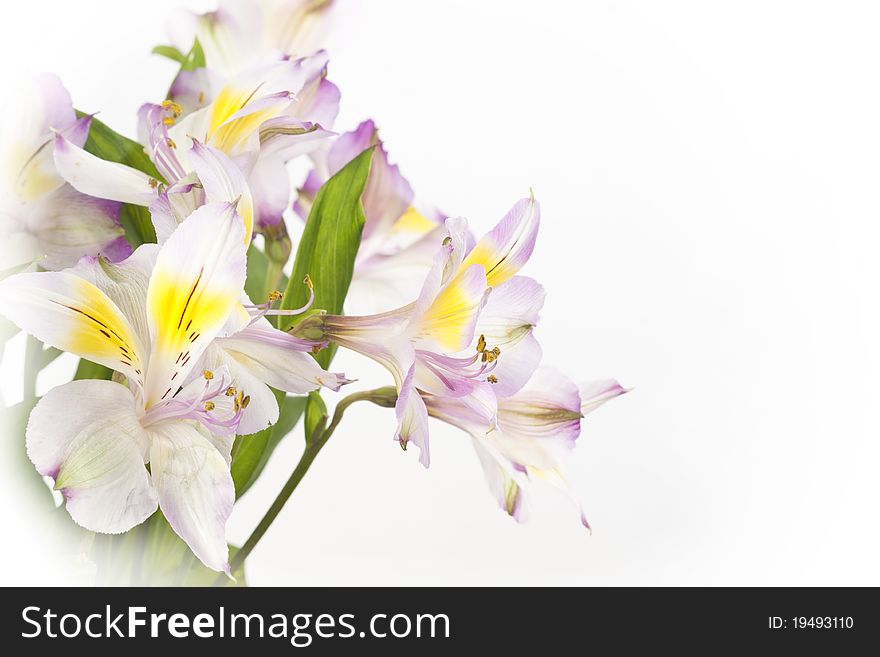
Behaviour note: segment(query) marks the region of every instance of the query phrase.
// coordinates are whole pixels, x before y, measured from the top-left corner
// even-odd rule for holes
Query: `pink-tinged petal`
[[[369,147],[379,145],[372,161],[371,169],[364,192],[363,201],[366,220],[363,233],[363,240],[367,242],[374,233],[388,233],[393,225],[409,208],[413,199],[413,191],[407,180],[400,173],[398,165],[390,165],[388,154],[378,136],[378,132],[372,119],[363,122],[353,131],[340,136],[328,153],[327,162],[330,176],[334,174]]]
[[[328,129],[332,128],[338,115],[341,96],[339,88],[322,75],[318,80],[307,85],[297,96],[299,103],[296,109],[297,116],[306,117],[312,122],[319,124]]]
[[[532,333],[545,299],[545,292],[542,286],[529,277],[516,276],[492,290],[478,320],[475,335],[483,337],[488,349],[499,348],[500,354],[491,373],[496,380],[495,391],[499,397],[508,397],[524,386],[540,363],[542,355],[541,347]],[[475,341],[470,347],[477,346]]]
[[[199,15],[178,15],[172,26],[179,31],[182,27],[191,29],[180,33],[179,42],[183,47],[189,47],[194,37],[198,38],[204,52],[207,66],[227,76],[234,74],[257,59],[266,50],[261,38],[264,26],[263,6],[258,2],[235,0],[221,0],[216,10]]]
[[[83,148],[88,137],[92,116],[87,115],[78,119],[67,128],[62,130],[58,130],[66,139],[79,148]]]
[[[335,0],[298,0],[291,2],[286,1],[262,3],[268,36],[267,42],[272,46],[290,55],[310,53],[317,49],[324,37],[330,22],[328,18]]]
[[[209,204],[200,208],[184,221],[161,248],[150,281],[147,299],[147,309],[152,345],[146,383],[145,400],[147,408],[173,394],[210,342],[221,333],[234,310],[238,307],[246,272],[245,234],[243,222],[232,204]]]
[[[250,243],[254,222],[254,205],[250,189],[241,170],[222,152],[194,140],[190,154],[191,163],[204,187],[208,202],[230,202],[237,203],[236,208],[244,223],[245,233],[245,242]]]
[[[56,134],[54,153],[55,164],[62,177],[76,189],[85,194],[99,198],[145,206],[149,206],[157,197],[157,181],[144,173],[121,164],[100,159],[73,144],[60,134]]]
[[[480,461],[490,491],[497,501],[500,508],[518,522],[525,522],[528,517],[528,509],[525,498],[523,476],[515,470],[513,464],[501,457],[476,436],[472,436],[472,443]]]
[[[81,256],[93,256],[107,252],[107,247],[123,236],[124,232],[118,220],[120,204],[114,201],[99,199],[82,194],[68,185],[63,185],[53,192],[43,197],[31,205],[26,222],[27,231],[37,238],[44,256],[40,263],[44,269],[58,270],[75,265]]]
[[[242,411],[236,434],[241,435],[249,435],[260,431],[276,423],[279,417],[279,410],[277,401],[272,391],[251,369],[234,358],[232,353],[223,349],[218,339],[206,352],[205,363],[214,363],[207,368],[217,370],[221,365],[229,372],[233,386],[237,392],[249,398],[247,408]]]
[[[485,335],[487,343],[503,348],[513,344],[523,337],[538,323],[539,315],[545,301],[546,293],[543,287],[536,280],[523,276],[517,276],[510,279],[505,283],[493,289],[481,314],[478,327],[479,332]]]
[[[101,257],[105,258],[111,262],[118,263],[130,257],[133,253],[132,247],[124,236],[120,236],[102,248],[98,254]]]
[[[411,443],[419,447],[419,461],[425,468],[430,465],[429,435],[427,410],[421,397],[413,386],[413,379],[415,371],[414,364],[407,373],[398,393],[398,397],[395,407],[395,412],[398,423],[396,438],[404,449]]]
[[[581,525],[592,533],[592,529],[587,519],[580,500],[570,485],[560,468],[556,468],[545,470],[540,470],[533,468],[528,468],[527,472],[530,479],[539,479],[551,485],[561,491],[568,499],[577,510]]]
[[[26,432],[28,455],[40,473],[55,478],[55,488],[62,492],[67,501],[66,508],[75,522],[88,530],[106,533],[121,533],[144,521],[157,509],[157,497],[144,464],[148,436],[139,423],[135,411],[135,399],[125,386],[109,381],[83,380],[66,384],[47,393],[32,411]]]
[[[497,287],[515,275],[531,256],[536,240],[540,222],[540,204],[532,198],[519,200],[496,227],[482,238],[468,255],[463,264],[463,268],[479,263],[485,267],[488,284],[492,287]]]
[[[261,149],[261,145],[281,156],[273,143],[276,137],[282,142],[289,141],[283,138],[288,130],[293,130],[296,143],[310,140],[314,135],[301,135],[301,129],[306,127],[310,130],[318,125],[313,119],[298,112],[302,101],[297,94],[308,93],[307,86],[324,74],[327,56],[321,53],[314,56],[297,60],[282,59],[248,70],[237,76],[218,92],[216,99],[206,110],[208,115],[203,125],[205,132],[187,132],[200,139],[203,134],[209,143],[235,158]],[[266,123],[273,119],[284,120],[281,124],[270,124],[271,131]],[[284,157],[288,156],[285,146]]]
[[[310,347],[288,333],[276,329],[267,324],[253,325],[227,338],[216,339],[215,345],[225,352],[241,366],[261,381],[278,389],[293,394],[301,394],[323,387],[336,391],[347,381],[344,376],[327,372],[309,355]]]
[[[307,220],[312,204],[317,193],[321,186],[326,180],[317,170],[311,170],[306,179],[298,191],[297,199],[293,207],[294,211],[303,221]]]
[[[62,131],[67,129],[77,120],[70,94],[65,88],[57,75],[49,73],[42,73],[34,76],[32,89],[30,90],[31,102],[22,105],[27,108],[28,115],[27,120],[32,129],[22,129],[23,133],[42,136],[52,131]]]
[[[153,483],[158,493],[159,506],[172,528],[187,544],[193,552],[208,568],[229,573],[228,548],[225,537],[226,523],[234,504],[234,486],[228,466],[221,452],[191,424],[171,421],[150,427],[151,439],[150,460]]]
[[[403,306],[419,295],[420,288],[431,267],[432,260],[446,233],[441,225],[437,228],[406,247],[390,255],[379,254],[357,261],[345,308],[347,314],[361,315],[379,313]]]
[[[543,354],[542,347],[532,333],[528,332],[514,344],[502,350],[502,354],[496,362],[491,374],[494,378],[493,389],[496,396],[500,398],[509,397],[519,391],[533,375],[540,364]]]
[[[581,414],[587,415],[601,406],[608,401],[616,397],[629,392],[629,389],[623,388],[615,379],[606,379],[592,382],[581,385],[579,390],[581,402]]]
[[[498,400],[498,420],[499,432],[488,434],[487,439],[505,456],[515,463],[541,470],[550,470],[556,468],[574,447],[581,429],[580,396],[577,387],[572,381],[556,370],[546,367],[540,367],[523,389],[511,397]]]
[[[57,77],[51,74],[36,75],[18,94],[17,110],[8,120],[8,142],[2,160],[2,173],[10,182],[10,187],[22,202],[30,202],[52,192],[65,182],[57,172],[54,164],[52,150],[52,131],[71,133],[70,138],[79,139],[81,131],[72,104],[70,96]]]
[[[387,152],[380,144],[373,159],[363,199],[366,222],[364,229],[364,240],[376,233],[389,233],[398,220],[405,215],[413,199],[413,191],[408,181],[400,174],[399,166],[389,164]]]
[[[216,93],[220,86],[217,74],[209,68],[199,68],[191,71],[180,71],[174,80],[169,90],[169,99],[179,104],[184,116],[208,106],[214,98]]]
[[[166,120],[175,116],[170,108],[160,105],[148,103],[141,106],[138,112],[139,126],[139,137],[142,142],[148,145],[147,152],[166,182],[173,184],[184,178],[187,172],[180,160],[177,152],[178,146],[170,137]]]
[[[264,231],[283,223],[283,214],[290,204],[290,184],[289,173],[281,158],[270,156],[261,156],[257,161],[249,177],[249,184],[253,198],[255,213],[255,230]]]
[[[375,145],[378,140],[376,125],[372,120],[365,120],[354,130],[340,135],[334,143],[327,155],[327,165],[329,175],[333,175],[340,170],[349,162],[369,147]]]
[[[134,328],[118,306],[97,286],[69,270],[58,272],[36,272],[17,274],[0,281],[0,313],[25,331],[33,335],[46,344],[109,367],[127,376],[133,381],[142,382],[146,352]]]
[[[197,209],[205,204],[205,195],[203,190],[190,183],[179,183],[163,191],[149,207],[151,218],[159,244],[164,244],[181,223]]]
[[[316,122],[306,121],[293,117],[282,115],[265,121],[260,127],[259,131],[260,147],[260,157],[273,157],[287,162],[300,156],[312,153],[335,134]]]

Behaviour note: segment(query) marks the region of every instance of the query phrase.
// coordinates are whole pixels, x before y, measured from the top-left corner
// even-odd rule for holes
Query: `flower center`
[[[232,434],[236,433],[244,411],[250,403],[250,396],[230,385],[231,381],[225,373],[217,377],[211,370],[205,370],[203,374],[204,386],[194,394],[177,395],[154,405],[142,416],[141,423],[143,427],[169,420],[195,420],[214,433],[225,434]],[[195,382],[181,390],[197,386]]]

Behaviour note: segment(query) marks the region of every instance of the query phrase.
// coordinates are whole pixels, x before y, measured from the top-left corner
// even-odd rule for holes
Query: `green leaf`
[[[179,49],[173,46],[163,45],[157,45],[152,49],[152,53],[162,56],[182,64],[185,61],[186,57]]]
[[[111,380],[113,372],[110,368],[93,362],[86,359],[80,359],[77,369],[74,376],[74,380],[94,379]]]
[[[232,472],[237,498],[244,494],[257,479],[274,450],[283,438],[290,433],[303,413],[307,402],[305,397],[285,396],[283,392],[273,390],[280,410],[278,423],[256,434],[236,437],[232,452]]]
[[[312,307],[340,315],[353,273],[354,264],[365,220],[361,199],[369,173],[374,147],[370,147],[355,158],[321,187],[311,209],[297,252],[292,274],[281,307],[288,309],[299,308],[308,301],[309,291],[303,281],[308,274],[314,285],[315,300]],[[329,347],[318,354],[317,361],[326,369],[336,351]],[[279,327],[286,329],[295,324],[296,318],[286,317]]]
[[[315,436],[322,432],[326,426],[328,415],[326,406],[318,391],[313,391],[309,393],[305,409],[304,427],[305,431],[306,443],[309,444]]]
[[[196,37],[189,52],[185,55],[181,61],[181,66],[180,71],[191,71],[200,68],[204,68],[206,64],[204,52],[197,38]]]
[[[88,152],[104,160],[123,164],[143,172],[160,182],[164,182],[155,166],[147,155],[142,145],[117,133],[94,116],[91,121],[89,133],[84,149]],[[122,204],[119,219],[125,231],[125,237],[133,248],[148,242],[156,243],[155,232],[148,209],[137,205]],[[83,113],[78,111],[77,115],[81,117]]]
[[[156,243],[156,235],[148,208],[131,204],[123,204],[120,210],[119,220],[123,227],[126,239],[133,248],[145,243]]]

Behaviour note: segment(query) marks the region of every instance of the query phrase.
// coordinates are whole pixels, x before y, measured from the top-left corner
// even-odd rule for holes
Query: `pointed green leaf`
[[[186,57],[179,49],[173,46],[165,45],[157,45],[152,49],[152,53],[162,56],[182,64],[185,61]]]
[[[206,64],[204,52],[197,38],[195,39],[189,52],[181,59],[181,71],[191,71],[200,68],[204,68]]]
[[[297,252],[292,274],[281,307],[291,309],[300,307],[308,301],[309,291],[303,281],[307,275],[313,281],[315,297],[313,308],[325,310],[329,313],[341,314],[353,272],[354,264],[365,220],[361,199],[369,172],[374,148],[371,147],[355,158],[321,187],[312,206]],[[325,368],[330,364],[334,351],[329,348],[318,354],[317,360]],[[284,318],[280,328],[286,329],[295,324],[297,318]]]

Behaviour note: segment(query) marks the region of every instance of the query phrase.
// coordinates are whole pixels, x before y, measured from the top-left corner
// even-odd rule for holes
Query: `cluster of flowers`
[[[232,441],[276,423],[280,409],[272,388],[297,395],[324,387],[337,391],[350,380],[322,368],[312,354],[332,343],[368,356],[389,370],[395,389],[396,441],[418,447],[421,464],[430,465],[429,416],[469,433],[494,496],[505,511],[521,521],[526,513],[525,492],[536,477],[566,488],[559,466],[579,436],[582,416],[625,390],[612,379],[579,387],[561,373],[541,365],[542,351],[533,333],[545,295],[539,282],[518,274],[533,252],[541,211],[534,197],[519,200],[492,230],[475,240],[465,220],[415,208],[412,188],[389,158],[371,120],[342,135],[332,132],[341,93],[327,77],[327,55],[312,48],[331,2],[250,0],[224,3],[213,13],[192,16],[188,39],[198,38],[206,65],[180,71],[163,102],[141,107],[139,141],[160,177],[96,156],[85,148],[93,117],[76,113],[69,95],[54,75],[37,78],[25,122],[11,151],[2,227],[5,277],[0,283],[0,314],[41,342],[114,370],[112,380],[76,380],[49,391],[33,408],[26,432],[27,453],[39,472],[53,479],[74,522],[97,533],[124,533],[159,510],[206,567],[229,572],[225,526],[236,498],[230,468]],[[306,219],[320,186],[370,146],[375,152],[362,200],[365,221],[345,315],[278,309],[279,294],[253,300],[244,292],[249,244],[257,233],[267,244],[283,244],[286,220]],[[157,241],[132,248],[118,219],[124,204],[148,208]],[[286,163],[305,155],[314,167],[299,190],[291,190]],[[283,332],[269,318],[280,314],[305,317]]]

